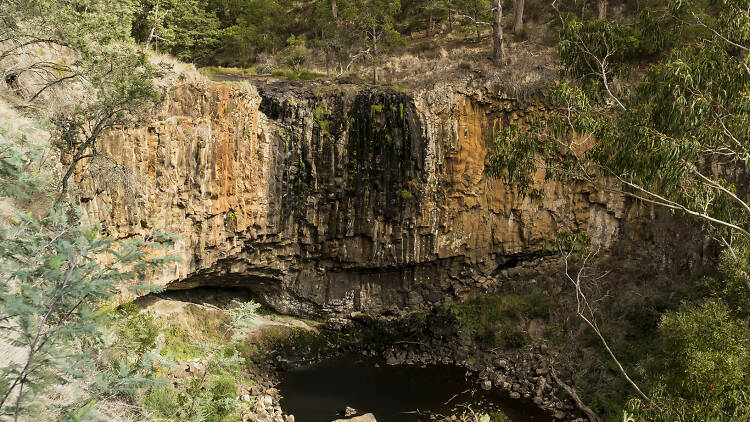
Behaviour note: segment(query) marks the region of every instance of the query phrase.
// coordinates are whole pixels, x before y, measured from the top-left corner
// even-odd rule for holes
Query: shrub
[[[137,307],[134,303],[130,302],[122,305],[115,318],[118,325],[118,338],[128,340],[126,347],[140,355],[155,348],[156,346],[156,339],[161,331],[160,327],[155,324],[153,316],[148,312],[139,313]]]
[[[528,315],[533,318],[548,318],[552,311],[554,305],[549,297],[543,293],[538,291],[533,291],[528,297],[526,301],[528,308]]]
[[[304,62],[307,52],[305,45],[304,40],[291,35],[286,41],[288,46],[280,52],[279,57],[282,62],[296,71],[298,70]]]
[[[661,319],[660,330],[662,337],[662,360],[649,393],[651,397],[663,409],[659,413],[638,400],[631,400],[627,406],[633,421],[645,421],[664,422],[677,420],[692,421],[728,421],[750,420],[750,404],[745,379],[750,361],[750,354],[747,349],[748,333],[748,321],[732,318],[728,307],[723,301],[712,299],[696,304],[684,305],[680,311],[665,314]]]
[[[696,305],[687,305],[680,311],[667,314],[661,318],[660,330],[663,338],[666,375],[665,380],[670,390],[684,396],[701,400],[735,389],[742,387],[750,359],[747,346],[748,334],[748,325],[746,321],[733,319],[726,304],[718,300],[708,300]]]
[[[170,385],[160,385],[150,389],[143,395],[142,404],[145,408],[153,411],[164,417],[169,417],[174,414],[178,403],[178,397],[176,389]]]
[[[223,374],[211,380],[209,390],[213,409],[219,421],[231,413],[236,410],[237,406],[234,400],[237,395],[237,386],[234,378],[229,375]]]

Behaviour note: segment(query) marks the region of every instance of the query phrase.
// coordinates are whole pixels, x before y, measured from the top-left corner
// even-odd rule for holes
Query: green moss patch
[[[455,318],[461,333],[470,336],[475,340],[486,344],[503,347],[514,348],[526,344],[527,339],[520,327],[522,319],[547,319],[553,309],[553,305],[549,297],[539,291],[526,295],[487,295],[468,301],[451,305],[449,310]]]

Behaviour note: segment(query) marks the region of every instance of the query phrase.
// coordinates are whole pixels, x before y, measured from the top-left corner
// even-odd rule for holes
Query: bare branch
[[[695,18],[698,25],[702,27],[707,29],[727,43],[746,52],[750,52],[750,48],[737,43],[730,40],[720,33],[713,28],[705,24],[695,13],[691,11],[692,16]]]
[[[574,279],[570,274],[569,267],[569,260],[572,253],[571,249],[564,258],[565,268],[565,276],[574,286],[576,292],[577,312],[579,316],[596,334],[603,346],[617,366],[623,376],[628,382],[648,404],[661,411],[661,408],[652,401],[638,386],[630,377],[611,349],[608,343],[601,332],[595,318],[595,311],[589,302],[582,288],[582,278],[583,272],[589,260],[598,254],[598,249],[595,251],[589,251],[582,263]]]

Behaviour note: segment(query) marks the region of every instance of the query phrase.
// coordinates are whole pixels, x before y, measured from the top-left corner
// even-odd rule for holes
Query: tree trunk
[[[493,60],[498,66],[502,66],[505,56],[505,50],[503,37],[502,18],[502,5],[501,0],[493,0],[494,5],[493,16]]]
[[[607,13],[607,7],[608,1],[606,0],[598,0],[598,5],[597,3],[598,9],[598,18],[601,19],[606,19]]]
[[[325,54],[325,68],[327,78],[329,75],[330,77],[330,49],[328,48],[324,48]]]
[[[513,30],[516,35],[520,34],[523,28],[523,20],[524,4],[524,0],[514,0],[513,4],[514,10],[514,25]]]
[[[375,29],[373,26],[373,78],[374,84],[378,84],[379,83],[377,67],[377,59],[378,55],[377,46],[377,39],[375,35]]]
[[[334,20],[337,20],[337,4],[336,0],[332,0],[331,3],[331,8],[332,16]]]

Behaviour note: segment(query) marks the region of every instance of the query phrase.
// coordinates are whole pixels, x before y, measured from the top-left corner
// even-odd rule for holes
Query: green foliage
[[[748,321],[733,318],[726,304],[719,300],[708,300],[697,304],[684,306],[680,311],[667,314],[662,318],[660,329],[663,341],[662,350],[663,360],[650,394],[662,408],[662,412],[655,411],[635,399],[630,402],[628,409],[634,421],[662,421],[685,420],[724,421],[747,420],[750,415],[750,402],[745,382],[750,356],[747,346],[748,338]]]
[[[313,110],[313,115],[315,124],[317,125],[320,131],[320,135],[322,139],[328,140],[330,142],[333,140],[331,132],[331,123],[325,103],[319,102]]]
[[[3,2],[0,6],[0,17],[4,23],[0,33],[0,38],[6,41],[0,49],[0,65],[9,70],[5,76],[5,81],[16,81],[24,75],[31,74],[42,80],[28,91],[20,87],[20,93],[32,99],[51,89],[67,84],[78,83],[92,97],[82,98],[80,102],[90,102],[102,90],[113,95],[123,89],[127,80],[134,84],[140,75],[153,78],[154,68],[144,59],[143,51],[135,48],[130,37],[131,25],[133,21],[134,2],[127,0],[113,3],[105,0],[23,0],[25,1]],[[58,49],[64,58],[59,61],[51,61],[44,55],[51,49]],[[18,66],[8,62],[25,53],[25,64]],[[133,77],[123,80],[121,76],[133,73]],[[109,90],[108,84],[116,85]]]
[[[295,70],[291,69],[282,69],[273,70],[272,76],[285,78],[285,79],[290,81],[307,80],[314,80],[319,79],[325,77],[325,75],[320,73],[311,71],[304,69]]]
[[[15,139],[15,142],[7,142],[0,145],[0,195],[26,201],[32,198],[51,182],[52,174],[48,171],[30,171],[29,164],[41,162],[47,150],[48,145],[34,145],[29,143],[26,134],[21,133],[19,138]],[[0,135],[4,138],[9,137],[8,129],[3,127],[3,122],[0,122]]]
[[[141,355],[155,348],[156,344],[156,339],[160,332],[160,328],[155,322],[153,316],[149,313],[138,313],[137,306],[133,303],[128,303],[123,305],[117,313],[116,320],[119,326],[118,337],[128,339],[128,343],[133,345],[133,352]]]
[[[204,422],[232,422],[241,420],[237,412],[247,405],[237,400],[238,380],[228,374],[216,374],[209,376],[205,383],[205,387],[201,386],[200,378],[191,378],[185,387],[180,388],[173,385],[159,385],[148,390],[143,397],[142,404],[146,409],[155,413],[164,420],[175,421],[194,420]],[[196,404],[190,411],[194,399]]]
[[[750,318],[750,287],[750,250],[748,240],[744,238],[739,238],[733,242],[731,248],[726,248],[720,253],[718,266],[719,274],[704,279],[704,285],[709,295],[722,300],[728,307],[730,311],[735,317],[745,319]]]
[[[539,291],[534,291],[525,298],[526,306],[525,313],[532,318],[542,318],[544,319],[549,318],[555,306],[549,296]]]
[[[167,326],[164,330],[164,343],[161,349],[162,355],[172,358],[182,359],[189,358],[201,364],[204,372],[186,376],[179,385],[156,385],[141,392],[141,403],[147,409],[154,412],[164,419],[176,421],[191,420],[219,422],[240,421],[240,411],[248,406],[237,399],[238,385],[252,384],[251,380],[246,379],[244,368],[247,360],[241,355],[247,346],[243,340],[243,333],[250,327],[260,305],[252,302],[236,302],[225,311],[227,319],[208,316],[206,312],[200,313],[189,305],[185,309],[197,319],[185,320],[190,326],[199,321],[205,322],[208,328],[202,327],[200,334],[185,331],[176,326]],[[218,315],[223,313],[213,312]]]
[[[533,186],[536,171],[535,155],[539,153],[540,145],[534,137],[525,136],[516,125],[510,125],[500,132],[494,139],[494,148],[488,153],[489,164],[487,171],[489,175],[509,185],[517,186],[523,193],[535,198],[543,197],[543,191]]]
[[[7,69],[5,80],[12,85],[28,75],[38,79],[34,83],[16,86],[18,93],[32,101],[64,88],[73,88],[75,98],[67,98],[55,107],[56,115],[51,119],[54,144],[70,155],[72,163],[62,178],[60,200],[65,196],[73,170],[82,158],[97,155],[95,144],[101,133],[115,126],[125,124],[148,113],[149,106],[159,97],[152,80],[161,74],[161,70],[152,64],[143,49],[136,46],[129,36],[133,19],[133,4],[130,0],[113,3],[101,0],[86,1],[33,0],[16,2],[5,2],[0,5],[0,18],[5,23],[0,35],[6,41],[0,48],[0,65]],[[46,54],[52,50],[59,51],[62,60],[50,61]],[[22,54],[26,63],[20,66],[11,62]]]
[[[206,348],[204,343],[198,342],[194,339],[180,327],[168,327],[163,331],[164,335],[164,343],[159,351],[160,355],[168,359],[176,359],[181,360],[199,357],[205,352]]]
[[[162,385],[149,389],[142,399],[142,405],[147,409],[155,412],[162,417],[167,417],[171,416],[174,410],[174,406],[178,399],[177,389],[171,385]]]
[[[596,76],[603,71],[602,64],[604,64],[604,70],[610,78],[616,75],[625,77],[629,68],[628,64],[633,60],[639,57],[653,54],[653,44],[646,42],[633,26],[620,24],[613,21],[597,19],[587,20],[580,20],[569,14],[564,20],[559,36],[558,50],[563,64],[567,72],[571,74],[601,80]]]
[[[509,347],[519,347],[526,343],[526,338],[519,328],[521,316],[548,319],[553,307],[551,300],[544,294],[540,292],[534,292],[526,296],[510,295],[486,295],[470,301],[451,305],[450,309],[461,331],[484,343]]]
[[[744,94],[750,85],[750,72],[746,71],[747,58],[737,57],[734,46],[716,34],[709,40],[697,40],[675,48],[661,61],[651,64],[635,89],[619,92],[611,84],[614,76],[624,77],[624,68],[638,53],[638,43],[632,43],[633,31],[603,22],[573,24],[569,21],[560,44],[561,57],[572,74],[585,77],[601,89],[589,90],[563,82],[551,89],[550,97],[558,108],[550,114],[536,116],[527,130],[511,128],[498,134],[495,150],[490,156],[492,174],[528,193],[534,194],[533,178],[536,172],[544,170],[545,177],[581,181],[597,185],[603,174],[621,182],[620,189],[628,195],[660,205],[682,214],[695,216],[725,235],[727,230],[738,230],[748,236],[747,206],[735,195],[737,191],[734,182],[713,174],[709,164],[730,161],[746,167],[750,140],[750,97]],[[735,3],[723,5],[719,17],[739,13]],[[739,37],[749,26],[748,22],[737,34],[725,33],[725,37]],[[596,72],[596,66],[606,60],[605,71]],[[635,45],[635,50],[628,50],[630,44]]]
[[[48,0],[23,0],[0,3],[0,15],[3,19],[3,27],[0,31],[3,40],[14,41],[3,47],[4,53],[0,55],[0,59],[4,60],[12,56],[12,53],[20,53],[24,47],[50,45],[64,46],[76,51],[80,51],[90,55],[98,48],[114,43],[128,40],[133,19],[134,2],[128,0],[113,2],[102,0],[74,0],[70,1]],[[33,69],[20,69],[27,71]]]
[[[253,301],[245,302],[234,301],[233,306],[226,310],[226,312],[229,316],[230,320],[227,326],[231,333],[238,334],[247,329],[250,328],[252,322],[258,314],[258,310],[261,308],[260,304]]]
[[[223,35],[221,52],[231,53],[230,61],[246,66],[260,52],[275,52],[284,47],[284,42],[291,33],[286,26],[295,23],[285,11],[288,2],[281,0],[249,0],[240,2],[226,2],[217,9],[223,11]]]
[[[123,287],[142,292],[153,288],[141,282],[150,272],[172,259],[166,258],[147,258],[169,238],[156,235],[153,241],[136,240],[119,242],[99,236],[100,227],[80,220],[80,210],[63,205],[43,217],[22,212],[0,229],[0,274],[5,282],[0,285],[0,335],[5,343],[23,350],[23,360],[7,363],[0,370],[0,413],[6,415],[18,412],[22,415],[39,410],[33,398],[51,383],[88,381],[83,396],[73,404],[53,411],[63,415],[94,416],[88,403],[103,394],[121,394],[150,381],[148,369],[153,361],[152,356],[143,355],[131,362],[119,361],[114,372],[100,373],[90,357],[88,348],[103,347],[100,335],[106,314],[98,310]],[[39,162],[25,162],[21,165],[8,161],[2,184],[11,178],[13,186],[24,185],[21,181],[37,179],[31,174],[41,168]],[[29,182],[21,189],[29,195],[42,195]],[[36,155],[20,152],[17,156],[33,159]],[[9,400],[12,392],[17,395],[13,401]],[[13,147],[23,150],[22,144]],[[108,259],[108,266],[100,265]]]
[[[39,83],[17,86],[17,93],[32,101],[62,88],[73,87],[74,100],[59,105],[50,127],[54,145],[71,155],[72,163],[63,176],[57,204],[49,203],[55,180],[45,170],[44,160],[50,146],[45,144],[31,145],[24,139],[10,139],[0,148],[2,192],[22,208],[0,230],[0,272],[4,281],[0,287],[0,310],[3,341],[21,350],[20,358],[0,368],[0,413],[7,415],[45,414],[65,420],[95,419],[94,403],[102,397],[131,396],[139,389],[154,382],[155,355],[145,351],[151,344],[153,331],[143,332],[134,326],[127,327],[139,338],[126,346],[135,350],[135,357],[119,352],[108,365],[96,366],[91,357],[97,350],[110,348],[101,330],[108,313],[101,310],[122,288],[143,294],[154,288],[144,283],[158,267],[173,260],[154,250],[172,241],[168,236],[153,232],[149,240],[117,241],[100,236],[101,226],[82,219],[83,211],[62,201],[77,161],[96,154],[96,141],[103,132],[147,113],[148,107],[158,96],[152,80],[161,73],[130,39],[134,3],[130,2],[33,0],[0,3],[0,17],[5,25],[0,31],[5,41],[0,49],[0,65],[9,70],[6,81],[17,81],[25,75],[33,75]],[[73,401],[63,406],[34,399],[50,384],[71,383],[80,390]],[[61,60],[53,62],[45,55],[52,49],[60,52]],[[6,63],[22,54],[26,63],[20,66]],[[37,209],[46,207],[45,214],[23,210],[26,206]]]
[[[469,405],[465,405],[460,415],[459,414],[457,420],[464,422],[504,422],[508,420],[507,416],[500,411],[496,411],[489,413],[484,413],[476,411]]]
[[[230,75],[234,76],[249,77],[258,74],[254,68],[240,68],[232,67],[210,66],[199,68],[200,72],[210,77],[215,77],[218,75]]]
[[[467,32],[472,32],[476,34],[477,39],[479,41],[480,31],[489,27],[492,19],[492,5],[490,0],[457,0],[451,5],[460,13],[461,30]]]
[[[254,342],[247,342],[238,346],[239,353],[248,364],[259,359],[264,359],[269,353],[292,359],[307,358],[313,358],[330,351],[332,345],[326,335],[307,329],[282,326],[268,326],[256,332]]]
[[[160,70],[151,64],[146,53],[132,44],[115,44],[100,50],[96,56],[88,57],[86,61],[81,63],[81,82],[90,98],[86,101],[79,102],[69,109],[64,110],[53,119],[56,142],[56,146],[74,152],[76,158],[80,158],[84,153],[89,152],[104,131],[118,125],[129,123],[133,120],[147,115],[149,108],[159,97],[153,83],[154,79],[161,74]]]
[[[342,16],[353,22],[353,41],[361,45],[361,49],[367,49],[374,62],[377,62],[378,56],[385,48],[403,44],[404,40],[400,33],[395,28],[395,19],[401,8],[400,0],[352,0],[342,12]]]
[[[662,319],[660,326],[666,367],[668,371],[665,381],[669,390],[677,392],[684,397],[695,400],[705,400],[724,394],[729,390],[742,387],[750,357],[747,347],[748,333],[747,322],[733,319],[726,305],[718,301],[707,301],[700,304],[689,306],[678,312],[666,315]]]
[[[305,59],[307,52],[304,40],[297,38],[292,34],[286,41],[287,45],[285,49],[281,51],[279,55],[281,62],[289,66],[295,71],[299,71],[299,70]]]
[[[150,41],[153,47],[170,53],[182,61],[189,62],[205,63],[211,58],[220,44],[222,33],[219,20],[214,12],[208,9],[208,2],[204,0],[143,0],[138,2],[139,7],[135,16],[133,28],[133,35],[138,42],[146,43]],[[149,40],[153,30],[159,39]],[[158,16],[154,13],[158,2]]]
[[[401,17],[412,31],[425,29],[429,32],[432,31],[435,24],[447,19],[451,6],[451,2],[447,0],[402,0],[402,12]]]

